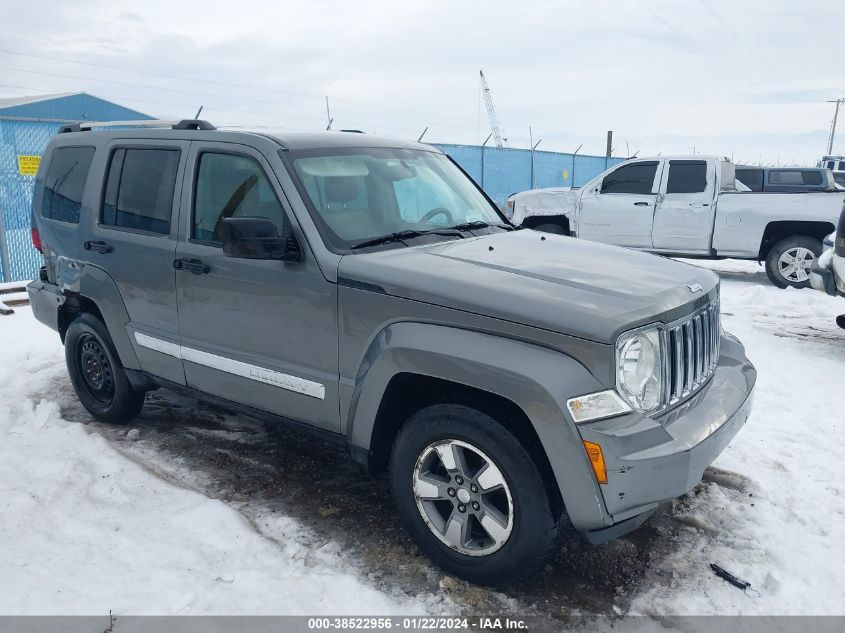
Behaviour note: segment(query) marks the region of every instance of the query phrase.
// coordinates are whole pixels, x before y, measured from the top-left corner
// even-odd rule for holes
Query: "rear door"
[[[178,204],[189,145],[188,141],[134,140],[118,139],[105,147],[108,154],[105,176],[105,184],[97,213],[97,220],[83,244],[85,260],[102,268],[116,282],[130,319],[126,327],[142,368],[152,374],[178,384],[185,384],[182,362],[178,352],[179,336],[176,300],[175,271],[173,267],[176,239]]]
[[[646,249],[651,248],[652,223],[658,188],[662,161],[658,160],[628,161],[606,175],[601,182],[582,195],[578,226],[578,237],[613,244]]]
[[[683,253],[709,253],[712,227],[712,220],[715,207],[715,166],[713,160],[683,160],[668,160],[661,181],[661,194],[654,217],[652,243],[655,249]]]
[[[194,141],[191,148],[189,173],[193,174],[183,194],[180,238],[175,259],[180,332],[187,385],[203,392],[335,432],[339,431],[337,297],[336,285],[326,280],[298,227],[265,155],[253,148],[241,144]],[[280,235],[287,224],[298,238],[302,252],[302,261],[254,260],[224,256],[220,239],[222,220],[228,217],[262,217],[274,220]]]

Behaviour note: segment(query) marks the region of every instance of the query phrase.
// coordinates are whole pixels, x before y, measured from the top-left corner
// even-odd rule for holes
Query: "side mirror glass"
[[[301,253],[296,237],[286,227],[280,237],[275,221],[267,218],[253,217],[224,218],[222,225],[221,233],[224,256],[239,258],[290,261],[300,261]]]

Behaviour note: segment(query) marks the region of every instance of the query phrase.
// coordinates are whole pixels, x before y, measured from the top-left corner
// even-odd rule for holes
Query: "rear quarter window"
[[[45,181],[40,215],[45,218],[74,224],[79,222],[81,203],[89,171],[95,152],[95,147],[62,147],[53,149]]]

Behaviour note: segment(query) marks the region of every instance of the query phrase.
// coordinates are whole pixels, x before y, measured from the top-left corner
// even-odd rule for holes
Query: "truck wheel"
[[[804,235],[794,235],[783,239],[773,245],[766,258],[766,271],[769,278],[775,286],[781,288],[792,287],[801,288],[808,287],[810,283],[809,275],[811,266],[820,255],[822,251],[822,244],[819,239]]]
[[[89,413],[99,420],[109,423],[128,422],[140,412],[144,401],[145,392],[135,390],[128,381],[106,327],[99,319],[89,313],[83,313],[74,320],[68,328],[65,337],[65,355],[70,378],[78,398]]]
[[[436,404],[419,410],[410,417],[399,432],[393,447],[390,465],[390,478],[394,499],[404,524],[420,548],[439,566],[451,574],[482,584],[499,584],[512,581],[535,570],[555,553],[561,531],[561,518],[553,513],[542,477],[531,456],[519,440],[495,419],[469,406],[458,404]]]
[[[534,227],[534,230],[550,233],[562,235],[568,235],[568,233],[563,226],[553,223],[545,223]]]

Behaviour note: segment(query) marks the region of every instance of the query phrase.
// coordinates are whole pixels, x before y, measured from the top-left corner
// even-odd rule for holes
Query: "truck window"
[[[775,185],[786,185],[797,186],[808,185],[817,186],[822,184],[823,180],[821,172],[813,170],[770,170],[768,174],[768,183]]]
[[[752,169],[744,168],[742,169],[736,169],[736,179],[753,191],[759,192],[763,190],[763,169]]]
[[[619,193],[648,194],[652,193],[658,161],[648,161],[623,166],[609,174],[602,181],[601,193]]]
[[[671,160],[669,169],[666,193],[693,193],[704,192],[706,189],[706,182],[707,164],[705,161],[685,160]]]
[[[95,151],[95,147],[64,147],[55,149],[52,154],[46,178],[41,210],[42,217],[49,219],[72,223],[79,223],[82,195]]]
[[[192,239],[217,243],[221,242],[222,220],[229,217],[261,217],[273,220],[281,233],[285,219],[284,211],[261,166],[254,160],[244,156],[210,152],[205,152],[200,155],[195,192]]]
[[[170,231],[173,196],[180,153],[178,149],[121,148],[113,151],[107,174],[107,181],[101,216],[102,225],[167,235]]]

